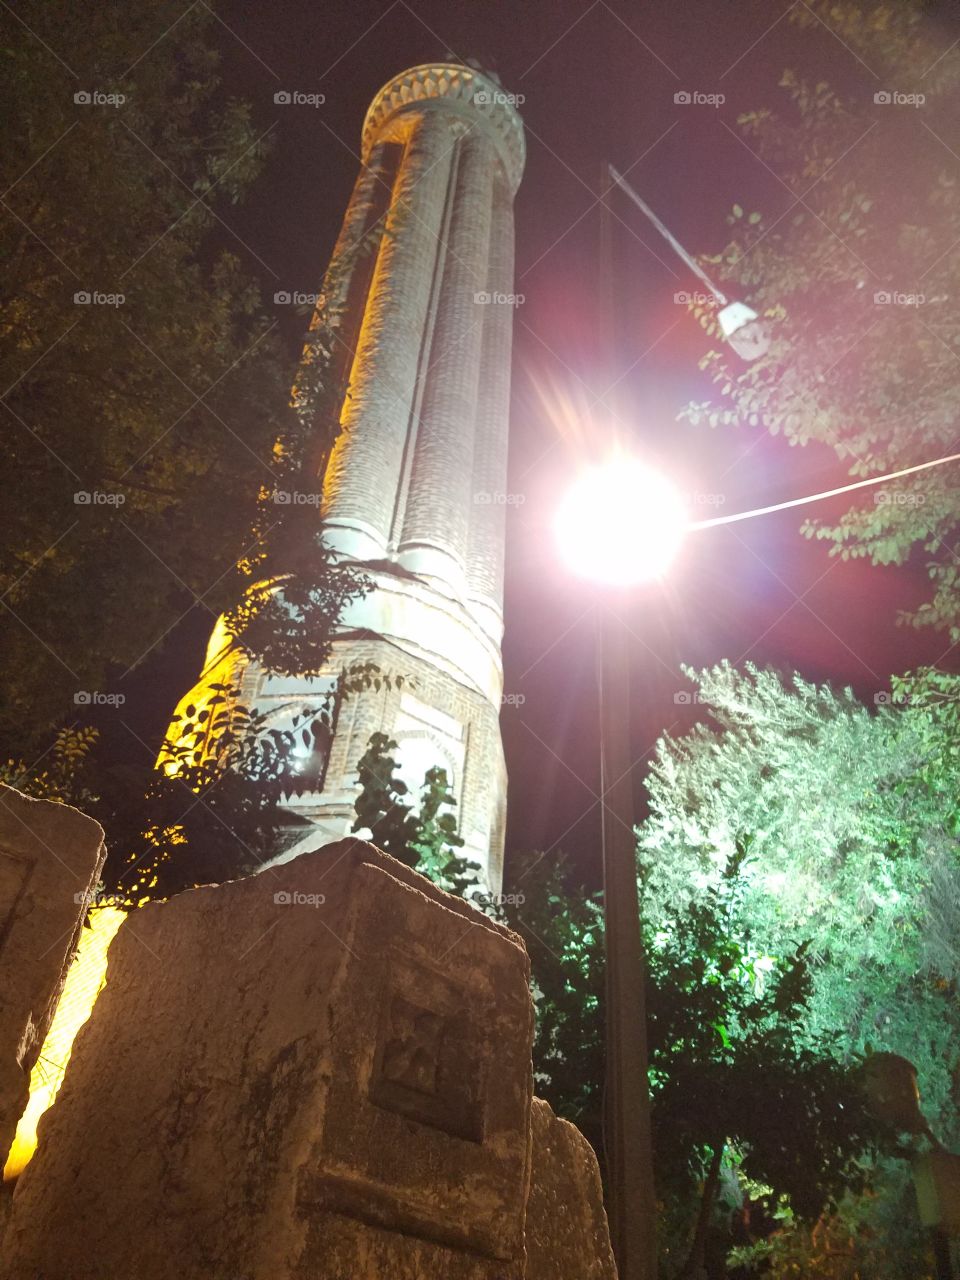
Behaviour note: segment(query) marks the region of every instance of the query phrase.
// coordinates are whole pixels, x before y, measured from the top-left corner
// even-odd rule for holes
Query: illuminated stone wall
[[[4,1166],[28,1098],[30,1079],[64,988],[69,962],[79,940],[87,901],[97,884],[105,855],[102,827],[69,805],[31,798],[0,784],[0,1166]]]
[[[373,100],[363,128],[363,163],[334,254],[336,263],[379,217],[387,226],[377,252],[338,274],[344,307],[337,361],[344,392],[339,436],[324,481],[323,521],[327,541],[344,556],[373,565],[376,590],[343,617],[329,677],[358,661],[375,661],[387,675],[413,675],[415,688],[353,696],[341,708],[321,794],[306,794],[295,806],[331,836],[344,835],[352,819],[357,763],[375,730],[398,739],[403,775],[416,787],[430,764],[444,765],[452,781],[466,853],[485,867],[491,888],[500,887],[506,784],[498,722],[502,693],[501,639],[506,467],[513,308],[513,201],[525,158],[522,124],[508,97],[493,80],[465,66],[443,64],[413,68],[390,81]],[[282,719],[329,687],[330,681],[279,681],[247,666],[243,678],[244,693]],[[215,635],[200,684],[184,701],[197,701],[203,684],[223,676],[222,635]]]

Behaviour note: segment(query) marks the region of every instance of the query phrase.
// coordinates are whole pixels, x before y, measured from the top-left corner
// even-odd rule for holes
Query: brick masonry
[[[500,736],[502,604],[506,467],[512,326],[513,250],[513,199],[524,164],[523,124],[495,81],[462,65],[442,64],[414,68],[395,78],[376,95],[363,127],[363,162],[334,255],[334,264],[381,214],[387,228],[371,266],[346,273],[341,341],[341,370],[344,386],[341,432],[324,479],[323,523],[326,539],[340,554],[376,568],[373,596],[346,610],[327,683],[355,662],[375,662],[387,675],[406,670],[413,685],[350,696],[340,708],[321,793],[307,794],[294,806],[330,836],[344,835],[352,818],[357,763],[375,730],[399,740],[401,767],[414,788],[430,765],[445,766],[452,783],[468,854],[483,865],[489,885],[498,889],[502,872],[506,780]],[[250,667],[244,673],[244,692],[282,719],[319,687],[308,682],[279,682]],[[215,651],[197,689],[223,675]]]

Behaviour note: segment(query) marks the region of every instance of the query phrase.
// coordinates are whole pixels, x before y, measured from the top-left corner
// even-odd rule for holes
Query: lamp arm
[[[728,299],[723,293],[710,279],[696,261],[684,248],[654,212],[629,184],[613,165],[609,163],[608,167],[611,178],[643,213],[691,270],[707,287],[714,296],[721,307],[727,305]]]

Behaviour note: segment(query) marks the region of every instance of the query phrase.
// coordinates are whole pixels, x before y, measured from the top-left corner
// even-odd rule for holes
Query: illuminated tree
[[[960,340],[960,321],[953,303],[960,281],[960,178],[952,130],[960,107],[960,52],[917,1],[813,0],[791,8],[787,19],[810,38],[798,48],[816,64],[837,36],[860,62],[848,69],[862,86],[851,93],[791,70],[783,72],[783,103],[745,113],[740,119],[745,143],[786,187],[770,208],[748,213],[738,204],[729,216],[733,239],[713,263],[723,279],[769,318],[772,344],[766,356],[746,366],[721,342],[703,361],[718,388],[718,399],[690,407],[692,421],[747,423],[798,444],[819,443],[830,448],[855,480],[878,475],[955,452],[960,402],[956,372]],[[803,532],[828,542],[833,555],[870,558],[876,564],[902,564],[911,556],[928,566],[933,593],[906,621],[947,629],[954,640],[960,637],[960,581],[954,549],[960,530],[960,467],[952,465],[866,491],[835,524],[811,519]],[[701,307],[701,320],[717,338],[716,324]]]
[[[811,1039],[839,1030],[838,1051],[850,1059],[871,1049],[896,1051],[917,1064],[923,1101],[939,1137],[950,1145],[960,1138],[955,1092],[960,1073],[960,1019],[955,998],[959,973],[954,939],[960,923],[960,830],[955,782],[960,735],[960,678],[929,672],[895,683],[889,701],[871,711],[844,692],[749,667],[742,673],[724,663],[706,672],[689,673],[699,686],[699,700],[711,720],[680,740],[662,740],[648,779],[651,813],[639,832],[646,915],[655,929],[721,886],[727,863],[745,837],[752,837],[741,871],[744,881],[743,911],[753,944],[762,954],[782,958],[807,941],[811,986],[805,1030]],[[900,1173],[880,1196],[889,1231],[884,1247],[908,1239],[915,1214]],[[875,1215],[870,1230],[882,1233],[884,1223]]]

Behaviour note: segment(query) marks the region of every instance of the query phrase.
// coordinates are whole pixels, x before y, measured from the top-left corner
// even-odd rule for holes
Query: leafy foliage
[[[744,423],[786,436],[790,443],[827,445],[855,479],[876,476],[954,452],[959,405],[956,372],[960,328],[952,302],[960,282],[960,186],[950,140],[960,101],[960,55],[917,0],[813,1],[791,8],[788,20],[809,34],[811,59],[838,37],[869,72],[855,97],[788,69],[781,80],[786,100],[777,112],[766,106],[741,116],[744,142],[787,188],[785,207],[749,213],[737,205],[729,218],[733,238],[713,263],[723,279],[769,319],[772,342],[768,355],[745,366],[720,342],[702,361],[717,387],[719,398],[689,407],[692,421]],[[875,564],[901,564],[913,555],[927,564],[933,593],[907,620],[948,630],[953,641],[960,637],[960,579],[953,550],[958,534],[960,468],[955,464],[872,489],[835,523],[809,520],[803,532],[828,541],[832,555],[869,558]],[[719,340],[714,314],[701,308],[701,323]]]
[[[766,954],[756,945],[746,907],[748,843],[744,841],[728,861],[717,881],[685,907],[661,917],[659,929],[647,928],[649,1044],[655,1148],[660,1192],[683,1206],[700,1194],[699,1228],[681,1253],[687,1253],[683,1274],[698,1275],[712,1234],[729,1245],[733,1220],[754,1238],[766,1239],[777,1204],[786,1203],[797,1220],[811,1221],[849,1190],[861,1188],[865,1177],[861,1158],[875,1148],[881,1135],[868,1113],[852,1064],[840,1064],[836,1035],[809,1035],[808,1020],[812,983],[806,942],[778,957]],[[725,1215],[710,1229],[724,1168],[727,1182]]]
[[[372,842],[392,856],[426,875],[445,890],[466,897],[469,890],[479,888],[479,866],[457,852],[463,845],[452,809],[456,804],[444,769],[435,766],[426,772],[417,808],[408,798],[409,788],[397,773],[398,761],[392,753],[398,749],[398,743],[380,732],[373,734],[358,767],[360,790],[355,805],[357,816],[353,826],[354,832],[369,832]]]
[[[788,958],[806,941],[805,966],[811,982],[804,1020],[807,1046],[840,1031],[834,1050],[846,1061],[876,1049],[900,1053],[917,1065],[924,1107],[939,1137],[950,1145],[958,1139],[955,1085],[960,1064],[960,1028],[956,1006],[956,965],[950,937],[960,922],[955,780],[958,678],[930,672],[897,683],[873,713],[844,692],[749,667],[743,673],[725,664],[692,675],[714,727],[702,724],[681,741],[661,741],[648,782],[652,809],[639,834],[647,917],[654,928],[721,889],[726,868],[745,837],[753,836],[742,870],[744,918],[749,921],[752,946],[761,954]],[[872,1219],[873,1248],[896,1252],[898,1236]],[[943,922],[943,937],[931,939],[927,924],[935,907]],[[906,1241],[908,1227],[891,1219],[889,1229]],[[906,1275],[916,1259],[905,1254],[899,1264]]]
[[[96,798],[86,787],[85,777],[91,758],[99,739],[99,731],[91,726],[69,725],[58,730],[48,751],[38,759],[30,763],[22,759],[10,758],[0,766],[0,782],[39,799],[60,801],[81,807],[94,803]]]
[[[524,939],[531,961],[536,1021],[534,1069],[537,1092],[549,1102],[557,1114],[577,1124],[602,1154],[602,1093],[604,1073],[603,974],[604,970],[602,896],[587,889],[564,855],[527,854],[511,859],[509,888],[502,909],[503,920]]]
[[[308,360],[291,407],[289,366],[244,259],[250,252],[230,227],[229,211],[258,172],[268,139],[254,129],[247,104],[223,100],[218,77],[217,22],[211,7],[137,0],[122,7],[27,0],[9,26],[0,103],[3,184],[9,214],[0,233],[6,266],[0,327],[0,366],[7,423],[0,437],[0,466],[16,481],[17,497],[0,515],[0,654],[9,692],[0,721],[0,734],[17,752],[38,750],[79,689],[103,689],[149,654],[193,604],[227,614],[238,640],[275,670],[316,670],[328,656],[330,630],[344,604],[367,588],[362,573],[333,559],[319,537],[317,507],[275,502],[277,489],[314,489],[339,425],[325,362],[337,318],[321,307],[308,337]],[[111,94],[118,105],[81,99]]]
[[[6,600],[0,654],[9,687],[4,724],[12,741],[22,741],[24,721],[41,728],[58,719],[76,688],[103,688],[110,671],[137,664],[196,598],[215,611],[232,598],[234,566],[247,544],[258,488],[287,399],[282,359],[253,281],[234,252],[211,245],[223,208],[239,198],[259,167],[266,142],[253,131],[247,106],[219,100],[213,12],[201,5],[186,15],[172,3],[84,7],[56,2],[23,4],[8,28],[2,105],[3,181],[11,213],[1,233],[6,262],[0,354],[7,421],[0,438],[2,468],[16,483],[18,501],[4,504],[0,544],[0,588]],[[121,106],[74,102],[77,90],[125,95]],[[75,295],[123,295],[121,303],[74,302]]]

